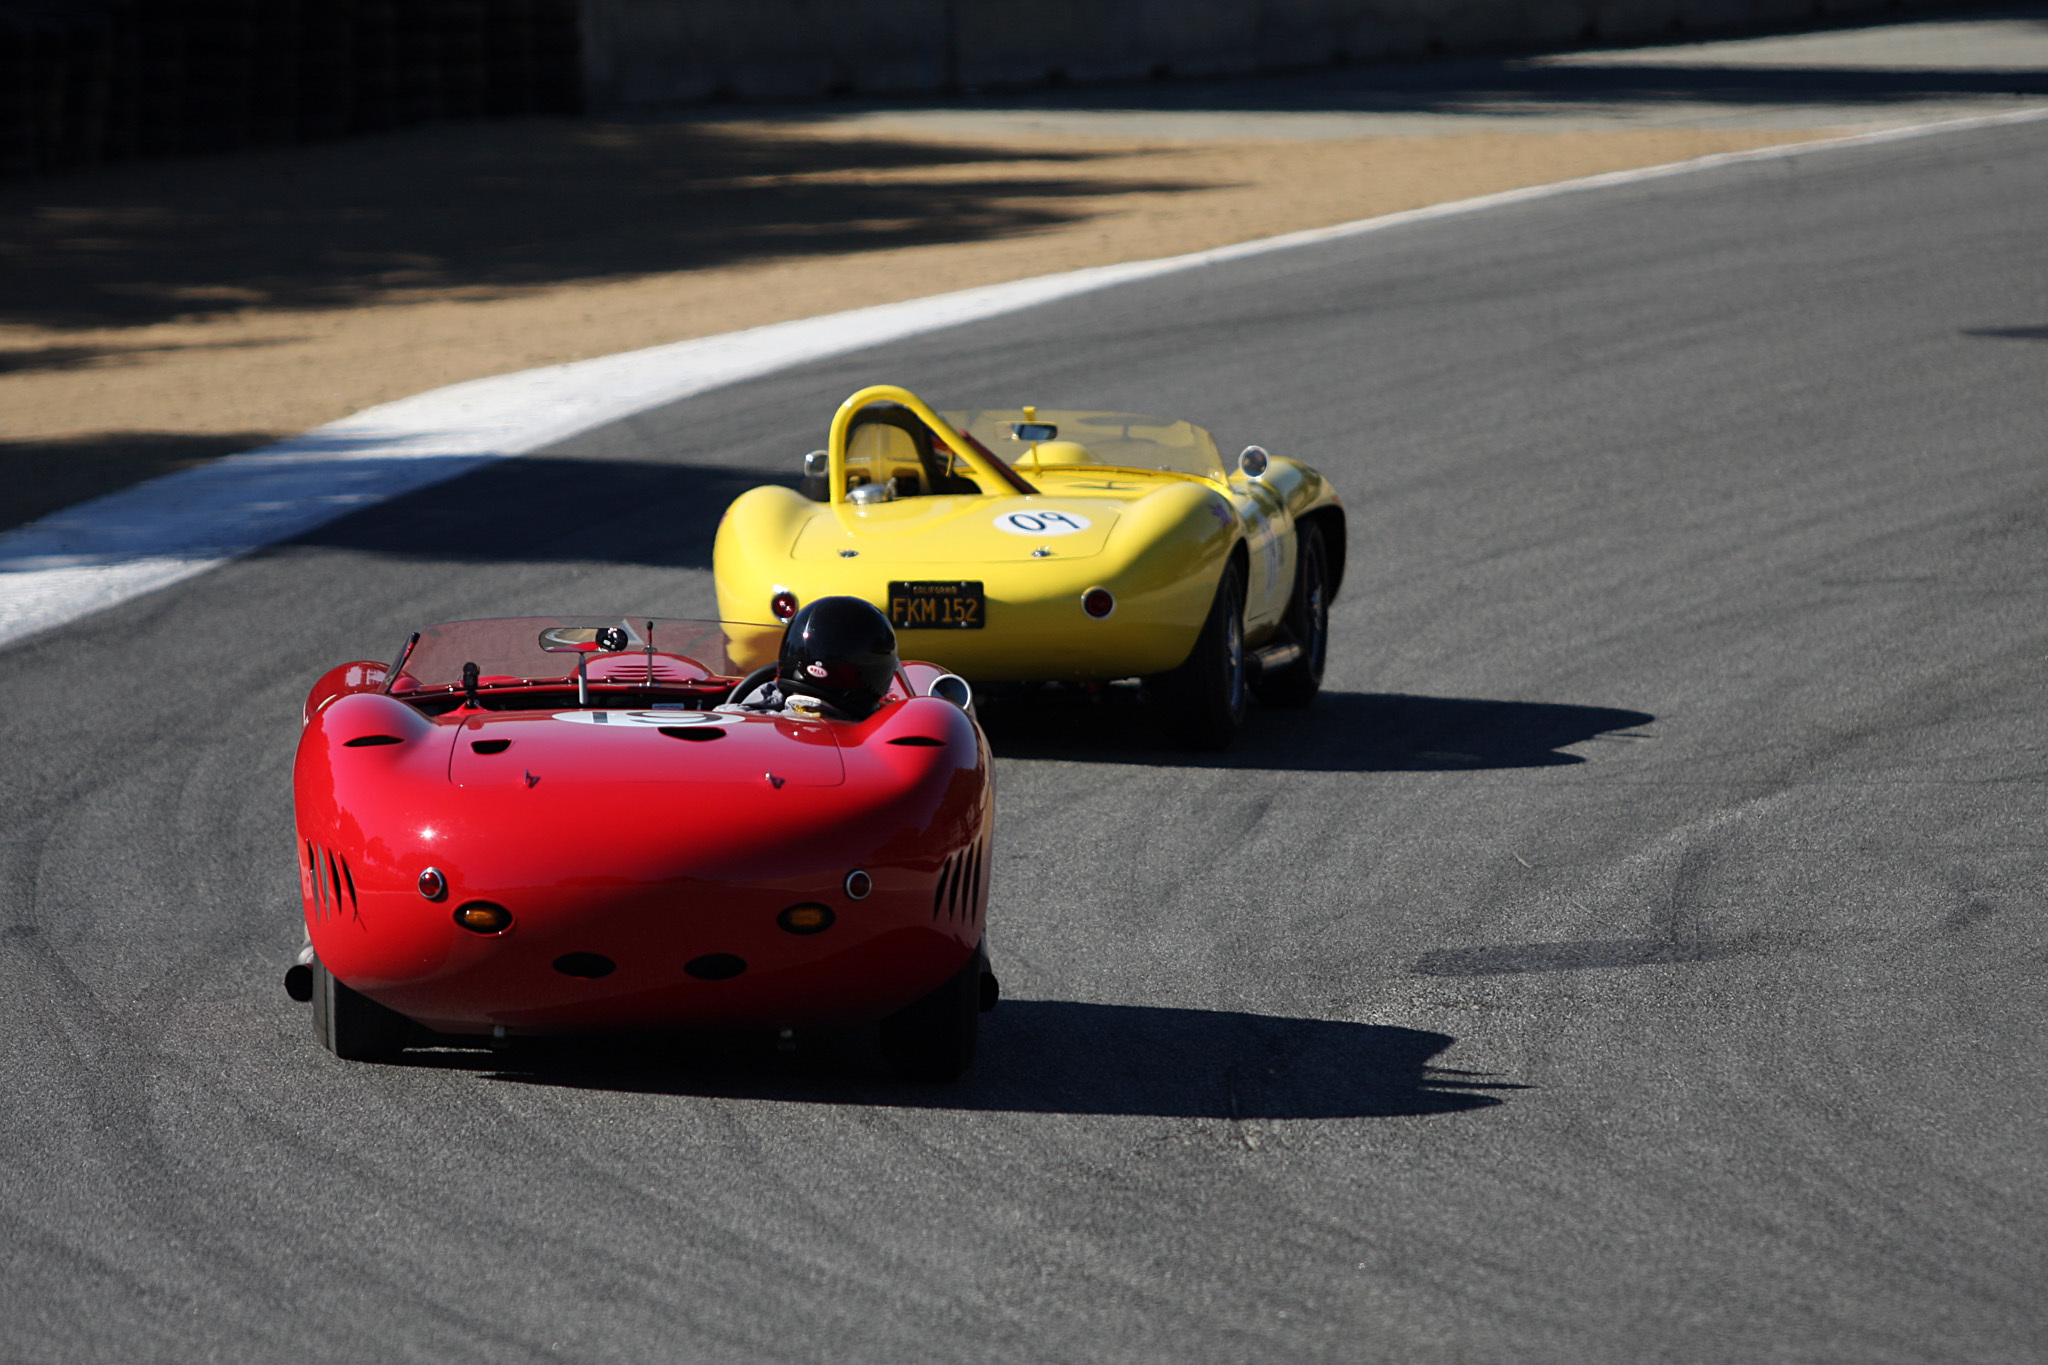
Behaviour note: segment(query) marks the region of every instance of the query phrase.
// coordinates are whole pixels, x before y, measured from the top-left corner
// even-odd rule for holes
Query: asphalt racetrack
[[[1805,155],[1434,222],[1125,287],[724,390],[358,515],[294,543],[1,652],[0,1356],[10,1360],[2026,1361],[2048,1353],[2048,935],[2042,923],[2048,687],[2048,123]],[[531,1055],[442,1050],[396,1066],[344,1065],[319,1050],[279,980],[300,940],[288,778],[302,693],[334,661],[385,656],[427,620],[562,610],[709,614],[709,539],[725,502],[764,475],[789,478],[842,396],[871,381],[903,381],[944,407],[1032,403],[1170,412],[1319,464],[1347,496],[1353,539],[1326,693],[1308,714],[1261,713],[1224,759],[1175,754],[1116,706],[1014,708],[1001,726],[993,952],[1007,992],[968,1080],[948,1089],[889,1083],[858,1040],[816,1042],[787,1057],[732,1041]]]

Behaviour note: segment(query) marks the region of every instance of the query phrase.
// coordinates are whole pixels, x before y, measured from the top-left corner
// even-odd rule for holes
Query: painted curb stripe
[[[768,326],[461,383],[371,408],[289,440],[135,485],[0,534],[0,648],[172,584],[350,513],[660,406],[795,366],[1018,311],[1113,286],[1434,220],[1746,163],[2043,120],[2048,108],[2032,108],[1737,152],[1556,182],[1159,259],[1089,268]]]

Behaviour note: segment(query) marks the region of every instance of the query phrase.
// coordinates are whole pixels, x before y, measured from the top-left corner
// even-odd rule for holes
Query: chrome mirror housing
[[[1246,477],[1256,479],[1263,477],[1269,466],[1269,456],[1267,451],[1259,445],[1248,445],[1239,456],[1239,468]]]
[[[802,471],[805,478],[825,479],[829,474],[830,465],[829,452],[825,450],[813,450],[802,457]]]
[[[928,689],[928,695],[948,701],[963,711],[968,710],[972,702],[972,689],[966,680],[954,674],[945,674],[933,680]]]
[[[882,482],[863,484],[850,490],[847,496],[847,502],[859,505],[868,505],[893,501],[895,497],[895,488],[892,482]]]

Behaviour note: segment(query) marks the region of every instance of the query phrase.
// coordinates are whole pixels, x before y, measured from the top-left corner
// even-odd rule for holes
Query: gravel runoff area
[[[2048,97],[2048,7],[1975,17],[1682,46],[1349,69],[1295,77],[1111,89],[912,105],[730,110],[658,122],[535,121],[447,126],[293,150],[113,168],[0,187],[0,437],[0,528],[178,467],[294,433],[382,401],[461,380],[1036,274],[1166,255],[1550,181],[1864,129],[2024,107]]]

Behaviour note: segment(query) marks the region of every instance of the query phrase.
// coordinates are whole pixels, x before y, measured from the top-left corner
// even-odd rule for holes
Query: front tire
[[[1329,586],[1327,554],[1320,528],[1312,524],[1299,531],[1297,581],[1284,621],[1290,634],[1302,649],[1301,658],[1259,681],[1256,692],[1262,702],[1278,707],[1299,708],[1308,706],[1321,688],[1328,650]]]
[[[902,1080],[947,1083],[958,1079],[974,1061],[983,1002],[984,955],[978,950],[954,976],[934,991],[881,1022],[880,1033],[882,1051],[891,1071]]]
[[[412,1025],[405,1017],[369,999],[338,980],[316,959],[312,964],[312,999],[315,1037],[323,1047],[342,1059],[356,1061],[387,1060],[397,1055],[407,1043]]]
[[[1225,567],[1207,618],[1189,658],[1176,669],[1153,680],[1151,690],[1166,707],[1175,736],[1189,749],[1220,752],[1231,747],[1244,720],[1248,699],[1242,610],[1243,592],[1239,571],[1234,561]]]

